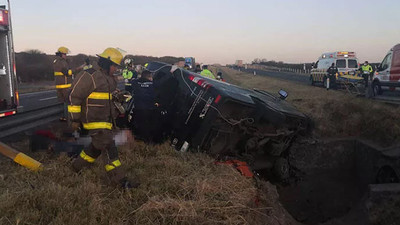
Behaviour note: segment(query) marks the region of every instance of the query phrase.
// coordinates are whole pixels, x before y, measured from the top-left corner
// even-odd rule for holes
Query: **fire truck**
[[[10,11],[10,4],[6,5],[0,5],[0,118],[3,117],[16,114],[19,103],[19,97],[17,89],[17,82],[15,62],[15,56],[13,42],[12,29]]]

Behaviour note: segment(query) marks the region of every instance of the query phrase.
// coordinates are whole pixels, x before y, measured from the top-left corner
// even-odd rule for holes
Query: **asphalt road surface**
[[[50,91],[45,91],[29,93],[21,94],[20,97],[20,106],[24,107],[23,108],[23,111],[30,111],[35,109],[47,107],[59,103],[57,98],[56,91],[57,90],[48,90]]]
[[[36,92],[30,93],[20,94],[20,106],[22,106],[24,112],[47,107],[52,106],[60,102],[58,101],[57,97],[56,90],[49,90],[47,91]],[[121,90],[125,89],[123,83],[119,83],[117,87]]]

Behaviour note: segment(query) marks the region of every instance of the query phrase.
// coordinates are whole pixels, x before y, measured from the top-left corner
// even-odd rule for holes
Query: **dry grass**
[[[275,93],[281,88],[287,90],[289,94],[287,101],[291,103],[301,111],[307,115],[313,120],[315,128],[314,133],[315,137],[333,138],[354,136],[363,138],[377,143],[386,146],[397,144],[400,142],[400,121],[399,106],[388,105],[367,99],[353,96],[344,92],[338,91],[327,91],[320,87],[314,87],[274,78],[259,76],[254,76],[251,74],[240,72],[224,67],[217,68],[223,71],[225,79],[232,83],[249,88],[254,88],[266,90]]]
[[[137,177],[142,183],[138,189],[123,191],[105,185],[104,171],[101,163],[97,161],[96,166],[78,175],[72,172],[70,168],[70,159],[66,157],[50,157],[43,153],[36,153],[34,157],[45,163],[45,169],[38,173],[29,172],[24,168],[18,166],[8,160],[0,160],[0,168],[5,178],[0,178],[0,224],[134,224],[297,224],[278,203],[278,197],[275,187],[268,183],[262,182],[261,190],[257,188],[254,180],[243,177],[235,169],[225,165],[215,165],[214,160],[203,154],[178,153],[167,145],[150,146],[139,143],[131,143],[120,148],[121,160],[127,169],[129,177]]]

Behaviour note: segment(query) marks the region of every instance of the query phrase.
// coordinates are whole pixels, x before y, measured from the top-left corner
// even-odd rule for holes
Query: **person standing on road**
[[[327,73],[328,71],[327,83],[326,88],[329,89],[330,87],[334,87],[336,83],[336,74],[338,73],[338,69],[335,65],[335,63],[331,63],[333,64],[328,68]]]
[[[57,96],[60,102],[62,102],[64,105],[63,117],[60,118],[60,121],[65,121],[67,120],[67,116],[68,96],[72,81],[72,70],[71,70],[67,61],[67,56],[70,52],[68,48],[64,47],[60,47],[55,54],[56,54],[56,58],[53,63],[54,74],[57,93]]]
[[[105,163],[105,169],[112,184],[125,188],[137,187],[139,183],[130,183],[127,178],[119,160],[117,148],[113,139],[113,134],[112,130],[115,123],[115,119],[117,115],[115,106],[112,101],[112,93],[117,92],[117,83],[113,75],[122,61],[123,56],[116,48],[106,48],[103,53],[97,56],[99,57],[98,63],[100,70],[89,69],[78,74],[72,85],[72,89],[69,98],[70,104],[68,107],[72,130],[78,130],[82,123],[83,128],[89,131],[92,141],[88,149],[82,150],[79,156],[73,161],[72,166],[75,172],[79,172],[83,169],[91,166],[102,153]]]
[[[370,77],[373,73],[373,69],[371,65],[367,62],[369,61],[365,61],[363,65],[362,65],[360,69],[361,69],[362,74],[364,78],[366,88],[367,86],[368,88],[368,82],[370,78]]]
[[[200,74],[201,75],[205,77],[207,77],[212,79],[216,79],[213,73],[209,70],[208,71],[208,67],[207,65],[203,65],[203,69]]]

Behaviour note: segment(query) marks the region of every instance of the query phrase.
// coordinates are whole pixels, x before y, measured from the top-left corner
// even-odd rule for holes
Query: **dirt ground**
[[[395,145],[400,143],[400,121],[399,106],[382,103],[360,97],[357,97],[343,91],[327,90],[321,87],[300,84],[284,80],[250,74],[241,72],[225,67],[213,67],[214,72],[223,71],[223,77],[230,83],[246,87],[252,89],[254,88],[268,91],[272,93],[276,93],[281,89],[286,90],[289,94],[287,101],[294,105],[297,109],[304,113],[311,118],[314,126],[313,136],[317,138],[331,138],[354,137],[360,137],[378,144],[385,147]]]

